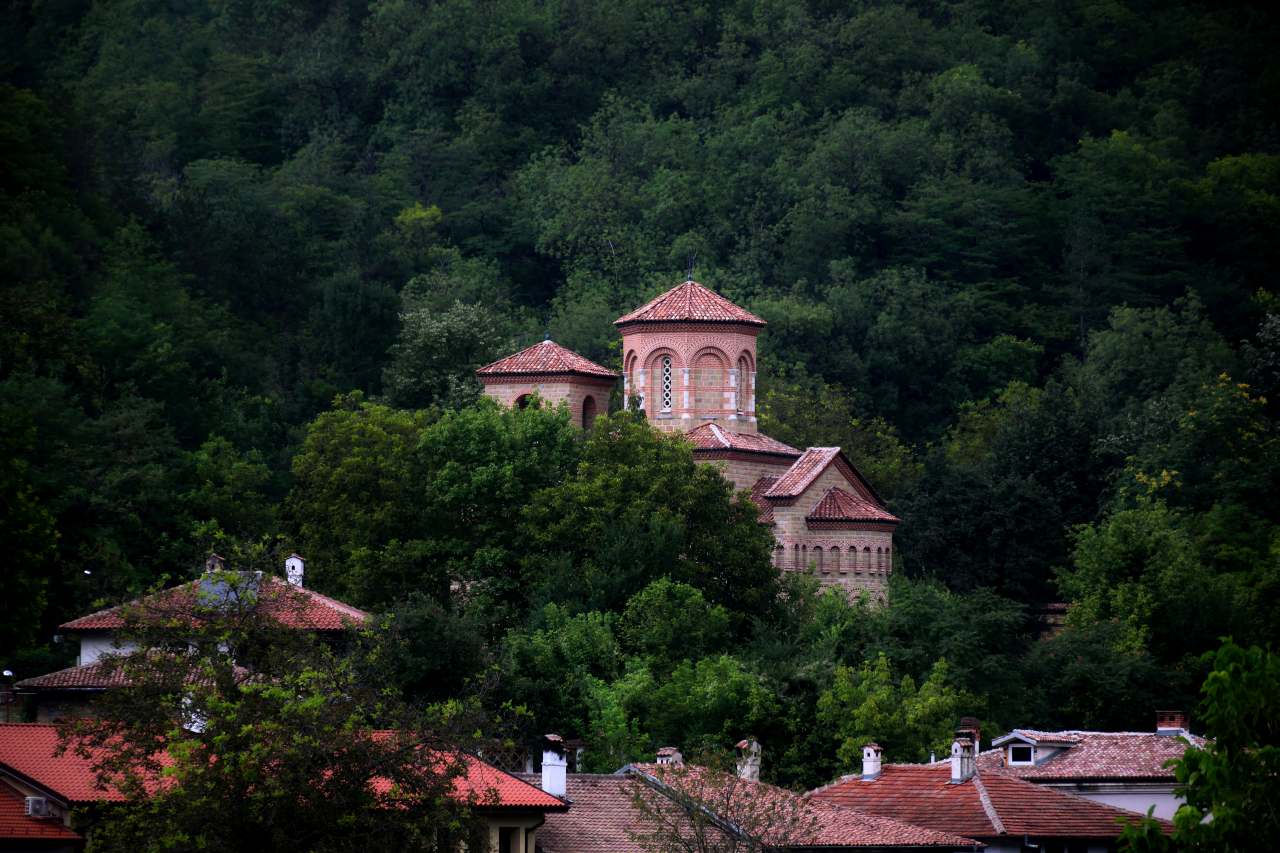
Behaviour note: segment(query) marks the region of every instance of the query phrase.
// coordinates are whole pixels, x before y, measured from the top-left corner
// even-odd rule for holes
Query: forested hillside
[[[389,617],[403,690],[425,700],[468,689],[467,677],[496,666],[503,696],[531,710],[530,730],[590,738],[601,769],[666,744],[728,743],[754,733],[782,782],[815,784],[849,768],[872,735],[894,760],[924,758],[962,712],[982,716],[984,735],[1014,726],[1149,727],[1152,707],[1194,707],[1207,651],[1228,633],[1243,642],[1280,641],[1280,506],[1275,419],[1280,412],[1280,18],[1262,1],[1110,0],[907,2],[568,0],[18,0],[0,9],[0,464],[4,665],[24,677],[68,665],[68,643],[49,641],[61,621],[153,585],[190,577],[213,547],[259,569],[295,547],[309,558],[309,584]],[[690,275],[769,321],[761,337],[763,431],[791,444],[841,444],[901,517],[891,607],[878,611],[820,596],[805,578],[777,579],[768,564],[769,537],[718,476],[622,413],[586,441],[556,412],[478,406],[474,368],[545,336],[616,369],[619,339],[611,321]],[[1035,610],[1052,601],[1073,603],[1066,632],[1044,637]]]

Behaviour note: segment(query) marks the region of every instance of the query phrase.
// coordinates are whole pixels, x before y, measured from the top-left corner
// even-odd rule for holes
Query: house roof
[[[0,840],[53,840],[80,841],[84,838],[67,828],[58,820],[46,818],[35,818],[26,816],[24,798],[4,785],[0,785]]]
[[[89,761],[69,750],[60,756],[55,754],[58,744],[58,726],[48,724],[2,723],[0,727],[0,765],[49,791],[59,798],[73,804],[95,802],[102,798],[108,801],[123,801],[123,797],[116,789],[100,789]]]
[[[90,664],[74,667],[27,679],[17,682],[13,687],[25,690],[106,690],[111,688],[127,686],[130,682],[120,667],[110,667],[103,661]],[[235,675],[243,681],[253,676],[249,670],[235,666]],[[187,683],[207,683],[207,676],[190,678]],[[193,671],[193,675],[198,675],[198,671]]]
[[[775,523],[773,506],[763,497],[772,486],[780,477],[766,475],[761,477],[745,491],[750,495],[760,508],[758,519],[760,524],[768,525]]]
[[[537,832],[538,847],[546,853],[641,853],[644,849],[630,837],[629,832],[639,830],[638,818],[631,804],[631,792],[637,783],[632,777],[624,775],[568,774],[567,779],[567,797],[571,805],[567,812],[547,815],[546,822]],[[522,778],[538,784],[539,774],[520,774]]]
[[[752,787],[769,802],[777,802],[785,809],[797,809],[792,814],[804,814],[806,823],[814,821],[814,831],[809,837],[785,840],[788,849],[799,850],[818,848],[849,847],[927,849],[938,848],[953,850],[959,847],[973,848],[975,839],[946,831],[908,823],[893,817],[850,808],[839,803],[804,798],[783,788],[755,781],[744,781],[738,784]],[[670,765],[632,765],[627,769],[645,778],[659,790],[667,786],[695,795],[704,775],[717,772],[697,767],[674,768]],[[704,798],[704,802],[716,802],[716,794]],[[725,778],[733,778],[726,774],[718,774]]]
[[[980,769],[997,772],[1036,782],[1126,780],[1174,781],[1173,769],[1162,766],[1165,762],[1182,756],[1187,746],[1174,737],[1146,732],[1108,732],[1074,731],[1046,732],[1018,729],[992,742],[998,747],[1019,740],[1038,745],[1062,746],[1064,750],[1035,766],[1010,765],[1006,763],[1007,750],[999,748],[980,753],[975,762]],[[1207,742],[1205,738],[1183,734],[1194,746],[1202,746]]]
[[[481,376],[566,374],[596,377],[616,380],[619,375],[549,340],[545,340],[526,349],[478,369],[476,373]]]
[[[864,782],[859,774],[811,792],[812,799],[889,817],[941,831],[982,839],[1022,834],[1066,838],[1117,838],[1123,828],[1115,820],[1120,817],[1135,823],[1145,816],[1037,785],[1000,773],[980,771],[959,784],[951,784],[949,761],[928,765],[885,765],[876,780]],[[1173,825],[1163,821],[1167,831]]]
[[[806,517],[806,521],[869,521],[898,522],[897,518],[872,502],[833,485],[826,493],[815,507]]]
[[[764,320],[750,313],[698,283],[690,280],[666,292],[632,312],[614,321],[616,326],[647,322],[694,321],[746,324],[763,327],[768,324]]]
[[[124,798],[116,789],[99,789],[91,763],[68,749],[62,756],[55,755],[58,745],[58,726],[47,724],[0,724],[0,765],[72,804],[94,802],[98,800],[120,801]],[[566,810],[568,805],[540,789],[473,756],[463,755],[467,772],[455,782],[455,790],[461,796],[475,796],[483,808],[547,810]]]
[[[260,601],[266,612],[279,618],[288,626],[306,630],[341,630],[351,623],[364,622],[370,618],[368,613],[306,588],[297,586],[275,577],[263,578],[260,587]],[[217,579],[215,573],[133,602],[90,614],[60,625],[64,630],[110,630],[125,627],[124,613],[125,608],[144,608],[157,614],[177,613],[198,603],[197,595],[207,579]]]
[[[763,434],[735,433],[728,431],[713,423],[708,423],[693,429],[686,433],[686,437],[693,442],[696,450],[732,450],[753,453],[765,453],[799,458],[803,452]]]

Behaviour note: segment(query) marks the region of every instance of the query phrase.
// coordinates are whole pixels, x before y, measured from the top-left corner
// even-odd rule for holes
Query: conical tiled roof
[[[688,281],[670,290],[638,309],[616,320],[614,324],[618,326],[647,322],[697,321],[710,322],[728,322],[760,326],[767,325],[764,320],[750,313],[694,281]]]
[[[535,374],[572,374],[617,379],[617,374],[549,340],[545,340],[520,352],[483,367],[476,371],[481,376],[518,375]]]

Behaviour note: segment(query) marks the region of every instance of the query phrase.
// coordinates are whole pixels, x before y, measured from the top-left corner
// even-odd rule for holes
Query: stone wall
[[[595,414],[607,413],[610,395],[614,384],[611,380],[593,380],[583,377],[548,376],[544,377],[517,377],[498,376],[481,378],[485,385],[485,394],[506,406],[513,407],[518,405],[522,397],[538,394],[546,405],[554,407],[565,401],[570,408],[572,424],[584,427],[583,414],[584,405],[589,397],[594,403]]]

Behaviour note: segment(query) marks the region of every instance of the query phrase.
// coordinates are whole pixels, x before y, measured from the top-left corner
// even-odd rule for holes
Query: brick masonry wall
[[[775,520],[774,533],[779,546],[775,553],[775,565],[784,572],[801,570],[815,562],[815,573],[823,587],[839,587],[853,598],[865,589],[874,601],[882,601],[892,567],[892,532],[860,530],[810,530],[804,520],[831,486],[837,486],[853,491],[854,487],[835,465],[827,468],[791,506],[776,506],[773,511]]]
[[[762,476],[782,476],[790,468],[790,463],[783,461],[776,462],[762,461],[748,461],[737,459],[727,460],[707,460],[709,464],[721,465],[724,476],[734,483],[735,490],[741,490],[750,487]]]
[[[571,413],[571,422],[578,427],[583,427],[583,407],[588,396],[594,400],[596,415],[608,412],[609,397],[613,387],[613,382],[593,382],[584,378],[572,377],[548,377],[549,381],[533,381],[527,378],[513,377],[508,382],[504,376],[485,379],[485,394],[506,406],[515,406],[520,396],[538,394],[546,405],[555,407],[563,401],[569,406]]]
[[[643,394],[650,423],[663,432],[683,432],[713,421],[729,432],[756,433],[754,390],[758,328],[732,324],[683,322],[674,323],[634,324],[623,329],[624,375],[628,394]],[[662,411],[662,373],[664,356],[671,359],[672,397],[670,411]],[[739,363],[745,364],[744,376],[739,376]]]

